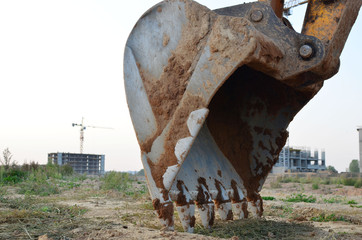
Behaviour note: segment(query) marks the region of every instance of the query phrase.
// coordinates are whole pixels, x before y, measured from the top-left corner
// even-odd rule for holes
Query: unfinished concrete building
[[[93,175],[99,175],[105,173],[105,155],[88,154],[72,153],[62,153],[59,152],[55,153],[48,153],[48,161],[50,161],[54,164],[61,165],[67,164],[73,167],[74,172],[82,174]]]
[[[315,172],[323,170],[326,170],[325,157],[325,152],[323,149],[321,152],[321,156],[319,159],[319,151],[315,149],[313,157],[310,149],[303,147],[284,147],[280,153],[279,158],[272,170],[273,173],[280,173],[289,171],[294,172]]]

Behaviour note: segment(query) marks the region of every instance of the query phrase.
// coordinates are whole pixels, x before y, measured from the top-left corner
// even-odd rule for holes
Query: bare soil
[[[0,239],[40,239],[44,240],[55,239],[171,239],[179,240],[184,239],[315,239],[362,239],[362,189],[347,186],[329,185],[319,184],[319,189],[312,190],[312,184],[288,183],[282,183],[276,188],[272,188],[270,183],[276,179],[270,176],[261,192],[262,197],[274,197],[274,200],[264,200],[264,217],[230,221],[221,221],[216,214],[215,226],[210,229],[203,229],[197,213],[196,217],[195,234],[184,233],[176,211],[175,214],[175,232],[167,232],[163,231],[153,210],[151,199],[147,194],[138,195],[114,191],[100,190],[100,179],[87,179],[81,183],[79,187],[64,191],[60,194],[43,197],[36,196],[29,199],[35,204],[43,204],[41,208],[49,212],[54,207],[59,214],[50,215],[45,218],[37,210],[32,211],[30,216],[22,212],[21,208],[15,209],[15,203],[0,202]],[[301,202],[288,202],[284,200],[293,195],[302,193],[316,198],[316,203]],[[13,195],[16,191],[16,187],[9,187],[2,197],[10,199],[24,199],[16,204],[25,204],[24,201],[28,201],[26,196]],[[61,217],[60,213],[73,208],[78,209],[75,215],[73,210],[70,217]],[[145,184],[144,178],[133,182],[134,189],[139,188]]]

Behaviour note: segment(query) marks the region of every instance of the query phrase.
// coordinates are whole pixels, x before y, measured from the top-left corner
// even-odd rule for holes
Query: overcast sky
[[[106,154],[106,170],[115,170],[124,171],[141,169],[140,152],[128,112],[123,84],[123,51],[129,33],[140,16],[149,8],[158,2],[149,0],[117,1],[101,0],[97,1],[87,0],[42,0],[14,0],[10,1],[0,0],[0,151],[8,147],[13,154],[13,158],[20,163],[34,161],[46,164],[48,152],[79,152],[79,128],[72,127],[72,123],[80,123],[82,116],[85,116],[85,124],[115,128],[114,130],[91,128],[85,130],[84,153]],[[358,136],[356,125],[362,125],[362,100],[361,57],[362,21],[360,17],[353,28],[341,58],[341,67],[338,74],[326,82],[319,94],[300,112],[290,126],[290,145],[304,146],[314,148],[325,148],[327,165],[333,165],[340,171],[345,170],[351,160],[358,158]],[[202,0],[198,2],[212,9],[241,3],[241,1]],[[303,7],[294,10],[290,19],[296,28],[300,29],[303,18]]]

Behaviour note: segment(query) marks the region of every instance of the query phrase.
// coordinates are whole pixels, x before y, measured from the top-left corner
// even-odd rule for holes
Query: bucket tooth
[[[231,182],[231,186],[233,190],[232,201],[234,208],[234,212],[237,219],[241,219],[248,218],[248,213],[247,206],[248,208],[248,203],[245,197],[243,192],[237,184],[235,180],[232,180]]]
[[[225,188],[221,182],[215,179],[215,184],[217,191],[217,195],[214,201],[215,203],[216,208],[221,219],[222,220],[231,220],[233,219],[233,215],[231,201]]]
[[[181,223],[183,228],[185,232],[193,233],[195,224],[195,218],[194,214],[195,210],[195,205],[191,204],[189,204],[182,206],[178,206],[176,207],[178,212]]]
[[[234,210],[234,215],[235,215],[237,219],[241,219],[248,218],[248,210],[247,212],[248,203],[246,199],[244,198],[242,201],[238,202],[233,202]]]
[[[261,196],[257,193],[255,193],[255,199],[249,201],[248,207],[253,216],[257,217],[261,217],[263,214],[263,202]]]
[[[223,220],[232,220],[233,218],[232,205],[230,201],[228,202],[219,203],[215,201],[216,208],[219,215],[222,221]]]
[[[179,191],[177,195],[176,202],[176,206],[182,225],[184,230],[191,233],[193,232],[195,223],[195,218],[194,214],[195,210],[195,206],[190,194],[187,188],[183,182],[179,180],[177,183],[177,187]]]
[[[153,200],[153,206],[158,217],[159,218],[164,230],[169,231],[173,231],[174,229],[174,211],[173,202],[171,201],[167,191],[164,191],[164,192],[160,198],[160,199],[157,198]]]
[[[214,203],[207,203],[203,204],[197,204],[198,210],[201,220],[202,224],[204,227],[205,228],[209,228],[214,224],[215,214],[214,207]]]
[[[204,180],[200,178],[199,181],[200,185],[198,187],[198,191],[196,203],[197,205],[202,224],[205,228],[209,228],[214,224],[215,214],[214,207],[214,203],[212,202],[211,195],[205,182],[201,181]]]

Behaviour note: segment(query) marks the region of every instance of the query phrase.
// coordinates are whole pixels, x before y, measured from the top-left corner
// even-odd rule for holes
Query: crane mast
[[[291,11],[290,10],[295,7],[302,5],[309,2],[307,1],[309,0],[288,0],[290,1],[285,1],[284,4],[283,11],[286,16],[290,16],[291,15]]]
[[[81,155],[83,153],[84,137],[84,131],[87,127],[94,128],[113,129],[113,128],[106,127],[90,126],[85,126],[84,123],[84,117],[82,117],[82,120],[80,124],[76,123],[72,123],[72,125],[73,127],[78,126],[80,127],[80,151]]]

